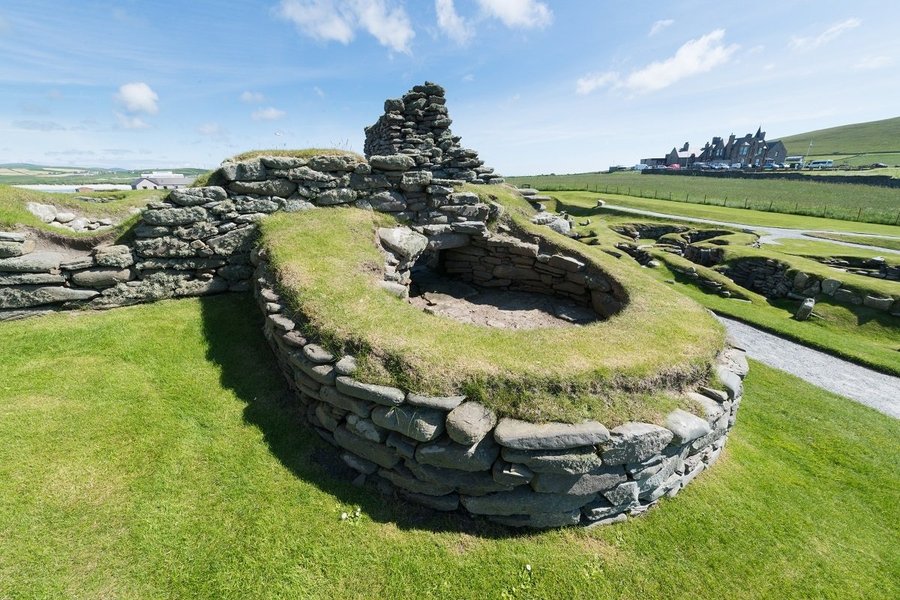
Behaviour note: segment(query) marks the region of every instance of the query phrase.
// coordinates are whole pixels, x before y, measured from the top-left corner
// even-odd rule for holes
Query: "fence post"
[[[862,207],[860,207],[858,211],[858,213],[856,219],[858,222],[860,219],[862,209]]]
[[[689,202],[689,193],[686,193],[686,197],[685,202]]]
[[[768,211],[770,212],[772,211],[773,203],[775,201],[770,201],[770,205]]]

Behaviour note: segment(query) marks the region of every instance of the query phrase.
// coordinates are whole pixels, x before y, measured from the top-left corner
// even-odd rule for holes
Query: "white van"
[[[821,170],[822,169],[828,169],[833,167],[833,160],[815,160],[810,162],[805,166],[809,169]]]

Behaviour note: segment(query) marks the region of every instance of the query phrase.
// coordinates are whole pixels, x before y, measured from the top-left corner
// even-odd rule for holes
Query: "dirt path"
[[[891,376],[849,362],[757,329],[744,323],[723,317],[717,316],[737,342],[747,350],[748,356],[765,364],[787,372],[817,386],[873,408],[887,415],[900,419],[900,377]]]
[[[781,228],[766,226],[752,225],[694,217],[683,216],[607,204],[602,208],[612,210],[616,212],[655,217],[681,221],[717,225],[741,229],[752,230],[761,234],[760,243],[768,243],[777,244],[779,239],[804,239],[810,241],[821,241],[838,245],[891,254],[900,254],[900,250],[871,245],[866,245],[840,241],[820,239],[805,235],[809,233],[821,233],[836,234],[847,233],[824,230],[812,230]],[[880,237],[898,239],[891,236],[877,236],[869,234],[854,234],[876,239]]]

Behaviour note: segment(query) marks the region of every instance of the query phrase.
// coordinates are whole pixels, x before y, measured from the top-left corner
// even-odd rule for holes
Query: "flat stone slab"
[[[547,493],[556,493],[586,495],[610,490],[625,482],[627,478],[623,468],[617,469],[612,468],[589,474],[571,474],[537,473],[529,484],[536,492]]]
[[[711,430],[710,424],[705,420],[699,417],[681,409],[675,409],[666,418],[665,426],[674,433],[675,439],[678,444],[684,444],[708,434]]]
[[[319,396],[321,400],[337,408],[351,412],[359,417],[368,418],[372,412],[373,404],[369,402],[348,396],[337,391],[335,387],[328,385],[323,385],[319,390]]]
[[[372,412],[372,420],[381,427],[400,433],[417,441],[424,442],[435,440],[444,430],[444,414],[441,410],[405,405],[397,406],[376,406]]]
[[[347,395],[379,404],[387,406],[395,406],[404,402],[405,398],[405,394],[402,390],[392,387],[360,382],[350,377],[344,376],[337,377],[336,384],[338,391]]]
[[[494,430],[494,438],[501,445],[508,448],[527,450],[542,449],[561,449],[574,448],[599,444],[609,439],[609,431],[601,424],[595,421],[588,421],[577,424],[551,423],[545,424],[535,424],[509,418],[502,418]]]
[[[401,460],[392,449],[384,445],[373,442],[362,438],[351,432],[345,426],[341,426],[334,430],[334,439],[338,445],[347,450],[360,457],[375,463],[384,468],[391,469]]]
[[[465,402],[452,410],[446,417],[446,424],[447,432],[451,439],[460,444],[467,445],[475,444],[485,437],[493,429],[497,422],[497,417],[494,412],[478,402]]]
[[[595,498],[596,494],[579,495],[573,494],[539,494],[526,487],[520,487],[508,492],[499,492],[477,497],[461,497],[461,502],[468,511],[475,514],[505,516],[512,515],[565,512],[579,509]]]
[[[417,406],[439,409],[445,411],[451,411],[458,406],[465,400],[466,396],[427,396],[410,393],[406,399],[407,403]]]
[[[52,252],[33,252],[26,255],[16,257],[0,259],[0,271],[15,272],[40,273],[47,273],[58,269],[63,258],[62,253]]]
[[[473,445],[460,445],[445,438],[437,442],[419,445],[414,456],[419,463],[439,467],[472,472],[490,470],[500,453],[500,447],[490,438],[485,438]]]
[[[0,288],[0,306],[6,309],[17,309],[74,301],[84,301],[92,299],[98,296],[99,292],[92,290],[75,289],[63,287],[52,287],[48,286],[25,290],[14,288]]]
[[[428,238],[423,235],[405,227],[397,227],[395,228],[379,228],[377,233],[382,244],[407,261],[412,260],[424,251],[428,244]]]
[[[665,428],[652,424],[636,422],[629,422],[613,429],[609,441],[603,444],[602,458],[605,464],[610,465],[641,462],[660,452],[674,437],[673,432]]]
[[[522,464],[536,472],[566,474],[583,474],[592,472],[602,468],[603,462],[593,445],[579,448],[558,450],[521,450],[504,448],[502,452],[503,459],[511,463]]]

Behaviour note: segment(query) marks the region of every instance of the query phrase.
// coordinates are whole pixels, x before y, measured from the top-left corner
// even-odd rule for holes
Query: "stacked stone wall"
[[[452,122],[448,115],[444,89],[438,85],[428,82],[416,86],[401,98],[386,100],[384,107],[385,113],[371,126],[366,128],[364,151],[366,156],[400,154],[411,157],[415,163],[414,169],[430,171],[435,177],[460,180],[475,183],[502,183],[503,179],[495,174],[493,169],[485,166],[475,150],[464,148],[460,145],[461,137],[453,135],[450,126]]]
[[[558,254],[541,253],[538,245],[523,242],[514,237],[502,235],[496,235],[485,239],[473,239],[469,245],[442,252],[440,263],[445,272],[464,281],[485,287],[511,291],[531,292],[568,298],[583,306],[589,306],[600,315],[607,317],[617,312],[626,300],[625,293],[616,282],[603,273],[574,258]]]
[[[360,483],[367,480],[404,499],[437,510],[478,515],[509,526],[541,528],[612,523],[641,514],[665,496],[673,496],[719,458],[742,398],[742,379],[748,371],[743,351],[728,348],[718,357],[715,371],[725,390],[702,387],[688,393],[703,417],[678,409],[668,415],[664,426],[634,421],[609,430],[599,422],[537,424],[500,417],[484,405],[461,396],[433,397],[394,387],[371,384],[357,378],[355,357],[335,355],[302,334],[302,319],[287,312],[262,251],[256,258],[257,268],[254,283],[259,306],[266,316],[264,331],[285,376],[303,410],[308,426],[339,452],[344,463],[357,472]]]

